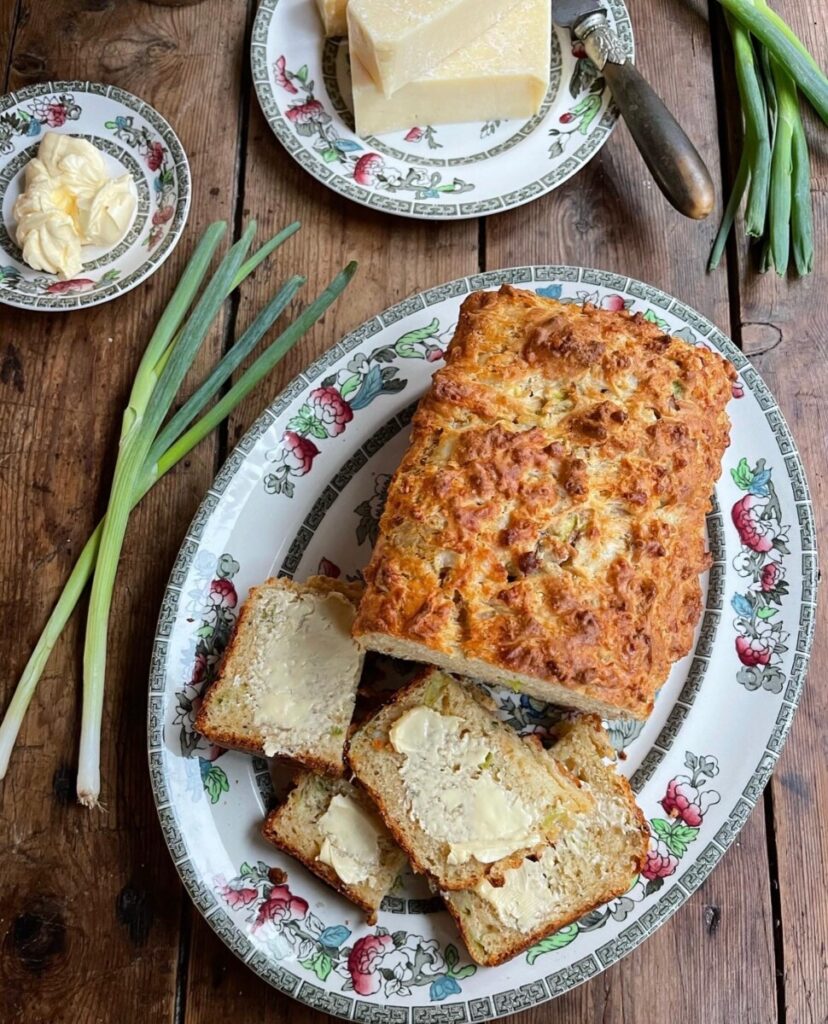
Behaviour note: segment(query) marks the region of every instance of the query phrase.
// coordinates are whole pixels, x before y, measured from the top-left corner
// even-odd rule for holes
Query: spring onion
[[[187,318],[187,312],[205,276],[209,262],[224,231],[224,224],[215,224],[206,231],[150,341],[138,369],[124,419],[111,495],[106,514],[87,542],[27,664],[0,728],[0,779],[5,773],[23,718],[51,652],[89,580],[94,577],[85,648],[84,702],[77,798],[88,807],[97,805],[100,786],[100,738],[108,618],[118,561],[129,513],[146,492],[229,414],[340,295],[353,276],[357,265],[350,263],[312,304],[263,352],[219,401],[193,423],[277,318],[304,281],[294,276],[269,302],[238,341],[219,362],[180,410],[162,427],[175,395],[225,298],[299,226],[291,225],[245,260],[255,227],[251,226],[228,253]]]
[[[798,274],[809,274],[813,265],[813,226],[808,147],[797,98],[800,91],[809,98],[820,115],[828,124],[828,79],[787,24],[762,0],[720,0],[732,39],[737,84],[744,120],[744,141],[737,174],[710,257],[709,270],[718,265],[743,196],[746,191],[745,228],[747,235],[761,240],[761,270],[773,268],[782,276],[787,272],[791,254]]]

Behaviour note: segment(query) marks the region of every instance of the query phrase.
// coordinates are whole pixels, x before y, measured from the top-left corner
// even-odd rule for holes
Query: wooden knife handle
[[[689,218],[702,219],[709,215],[714,206],[715,195],[710,173],[695,147],[658,95],[630,61],[619,64],[609,61],[604,65],[602,73],[643,158],[661,191],[676,209]]]

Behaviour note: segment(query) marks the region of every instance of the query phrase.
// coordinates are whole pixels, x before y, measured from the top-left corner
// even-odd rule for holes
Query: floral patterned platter
[[[482,1021],[538,1004],[592,977],[637,946],[685,902],[712,870],[749,816],[777,760],[801,693],[812,634],[817,569],[811,505],[797,450],[773,397],[748,361],[711,323],[671,296],[625,276],[575,267],[534,266],[483,274],[426,291],[392,307],[343,338],[292,382],[254,424],[211,486],[182,545],[161,609],[152,663],[149,702],[149,762],[161,824],[180,876],[208,923],[251,968],[277,988],[327,1013],[364,1022],[429,1024]],[[267,763],[209,745],[193,729],[193,718],[249,587],[271,574],[356,576],[369,558],[387,483],[405,448],[411,414],[451,336],[463,297],[473,289],[495,287],[505,280],[566,301],[637,310],[673,334],[723,352],[740,371],[730,408],[734,428],[706,526],[713,563],[705,582],[706,605],[693,652],[674,667],[646,724],[609,723],[609,730],[648,819],[652,835],[646,866],[626,894],[544,940],[505,966],[486,970],[471,963],[447,914],[416,876],[401,876],[371,928],[353,906],[259,837],[260,826],[272,793]],[[507,690],[493,690],[504,718],[519,730],[545,734],[550,712],[540,703]]]
[[[527,121],[509,120],[440,126],[412,125],[403,131],[363,139],[354,132],[347,44],[345,39],[326,39],[313,0],[262,0],[253,28],[251,50],[253,79],[264,115],[279,140],[303,168],[334,191],[377,210],[423,219],[461,219],[499,212],[523,204],[554,189],[578,171],[605,143],[618,116],[605,83],[580,49],[573,53],[568,31],[556,28],[553,32],[549,89],[539,114]],[[623,0],[608,0],[604,5],[627,52],[633,53],[632,27]]]
[[[150,276],[175,248],[186,222],[190,200],[190,170],[177,134],[160,114],[137,97],[115,86],[77,81],[34,84],[0,99],[0,303],[43,311],[60,311],[100,304],[128,291]],[[36,153],[44,132],[63,132],[90,140],[102,153],[112,175],[131,174],[137,188],[138,204],[133,222],[121,242],[113,248],[85,247],[83,275],[68,281],[28,268],[14,239],[13,205],[21,189],[25,165]]]

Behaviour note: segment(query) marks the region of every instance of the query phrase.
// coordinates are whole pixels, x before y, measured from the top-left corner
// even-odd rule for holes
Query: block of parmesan
[[[348,0],[317,0],[317,5],[326,37],[343,36],[347,33],[346,11]]]
[[[350,53],[359,60],[386,96],[438,66],[453,52],[466,46],[495,24],[499,18],[510,16],[516,0],[351,0],[346,7]]]
[[[646,718],[673,662],[689,652],[703,603],[699,576],[709,565],[705,539],[705,516],[729,438],[728,402],[735,371],[719,354],[671,336],[642,316],[563,303],[504,285],[499,292],[477,292],[466,298],[444,367],[437,372],[414,417],[411,444],[391,483],[353,633],[367,648],[520,689],[542,700],[614,717]]]
[[[549,84],[551,17],[549,0],[522,0],[511,13],[465,47],[453,53],[438,66],[400,88],[390,97],[385,96],[360,60],[352,55],[351,63],[356,131],[361,135],[378,134],[420,125],[532,117],[541,106]]]

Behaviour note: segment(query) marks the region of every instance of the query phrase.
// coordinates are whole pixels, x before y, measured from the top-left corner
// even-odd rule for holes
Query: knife
[[[605,11],[592,0],[552,0],[552,17],[556,24],[569,28],[573,37],[582,43],[588,57],[601,72],[648,168],[661,191],[679,212],[692,219],[704,219],[712,211],[715,199],[713,183],[709,171],[695,147],[663,102],[627,57],[619,39],[608,20]]]

